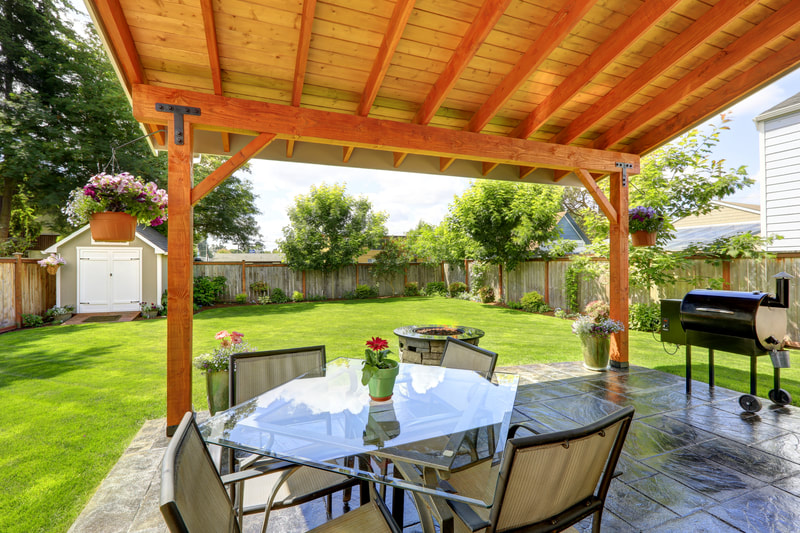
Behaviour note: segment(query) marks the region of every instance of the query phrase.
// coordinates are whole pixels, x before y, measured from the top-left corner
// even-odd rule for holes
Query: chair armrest
[[[221,476],[223,484],[228,484],[235,483],[276,472],[294,469],[299,467],[299,465],[283,461],[272,461],[268,464],[262,465],[244,470],[239,471]]]
[[[489,527],[491,524],[479,516],[469,505],[459,502],[447,500],[447,504],[464,524],[472,531],[478,531]]]
[[[526,430],[534,434],[540,434],[540,432],[527,425],[523,423],[512,424],[509,429],[508,438],[513,438],[515,435],[517,430],[521,428]]]

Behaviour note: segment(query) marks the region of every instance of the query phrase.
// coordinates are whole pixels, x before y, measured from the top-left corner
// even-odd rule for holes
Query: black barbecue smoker
[[[762,404],[756,396],[757,378],[757,357],[773,353],[778,349],[786,335],[787,325],[787,310],[789,306],[789,284],[793,276],[782,271],[772,277],[776,279],[776,294],[758,291],[744,292],[721,290],[692,290],[681,299],[661,299],[661,342],[685,345],[686,361],[686,394],[691,393],[691,347],[696,346],[708,348],[709,358],[709,387],[714,387],[714,350],[750,356],[750,394],[741,395],[738,402],[745,411],[758,412]],[[774,364],[774,388],[769,391],[769,398],[774,404],[785,405],[791,403],[791,395],[780,387],[780,366]]]

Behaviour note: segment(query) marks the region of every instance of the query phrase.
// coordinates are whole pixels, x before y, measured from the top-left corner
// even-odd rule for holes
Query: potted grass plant
[[[585,368],[596,371],[605,371],[608,367],[610,344],[610,334],[624,330],[623,324],[609,317],[609,305],[601,301],[597,300],[589,303],[585,309],[585,314],[579,315],[572,325],[572,330],[581,340]]]
[[[366,342],[365,358],[363,362],[362,375],[362,384],[368,386],[370,397],[376,401],[385,401],[390,399],[393,393],[394,384],[399,371],[398,361],[386,358],[391,352],[388,348],[388,341],[378,337],[373,337]]]

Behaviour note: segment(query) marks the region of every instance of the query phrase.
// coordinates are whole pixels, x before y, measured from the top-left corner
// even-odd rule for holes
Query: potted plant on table
[[[142,179],[125,172],[116,175],[103,173],[92,176],[85,186],[71,192],[68,203],[64,210],[71,224],[78,225],[89,222],[93,239],[102,242],[128,242],[134,240],[137,221],[143,225],[158,226],[167,219],[167,193],[152,182],[144,183]]]
[[[66,264],[66,262],[63,257],[52,253],[46,258],[42,259],[36,262],[43,268],[46,268],[48,274],[55,275],[58,270],[60,266]]]
[[[608,365],[610,344],[610,337],[612,333],[624,331],[623,323],[609,318],[609,305],[599,300],[586,304],[585,315],[581,315],[572,323],[572,331],[581,339],[585,368],[596,371],[605,371]]]
[[[234,331],[221,330],[215,335],[215,339],[220,340],[220,345],[211,352],[200,355],[194,358],[194,366],[202,371],[206,375],[207,398],[210,414],[214,415],[218,411],[229,409],[229,359],[232,354],[255,350],[242,340],[244,334]]]
[[[378,337],[373,337],[365,343],[368,347],[365,351],[365,357],[362,370],[362,384],[368,386],[370,397],[376,401],[385,401],[390,399],[393,393],[394,384],[399,371],[398,361],[386,358],[391,352],[388,348],[388,341]]]
[[[664,217],[657,211],[651,207],[639,206],[629,210],[629,232],[631,236],[633,246],[651,246],[655,245],[657,233],[663,225],[664,221]]]

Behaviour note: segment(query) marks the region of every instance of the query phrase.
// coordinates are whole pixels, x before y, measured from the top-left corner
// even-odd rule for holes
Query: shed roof
[[[157,231],[149,226],[137,225],[136,230],[137,237],[153,248],[156,254],[167,254],[167,238],[162,235]],[[87,224],[44,250],[41,251],[44,253],[57,253],[59,248],[66,244],[78,236],[89,230],[89,225]]]

